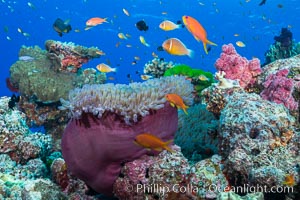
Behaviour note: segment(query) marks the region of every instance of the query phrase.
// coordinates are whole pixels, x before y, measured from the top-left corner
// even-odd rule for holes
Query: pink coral
[[[220,58],[216,60],[215,66],[218,71],[224,71],[226,74],[225,78],[226,78],[239,81],[241,87],[246,88],[248,88],[252,86],[256,83],[256,78],[262,71],[260,65],[260,60],[256,58],[253,59],[249,61],[246,58],[239,55],[232,44],[227,44],[229,45],[223,45],[222,48],[223,53],[222,51]]]
[[[288,69],[283,69],[273,74],[269,75],[264,83],[263,82],[264,89],[261,93],[262,98],[279,104],[283,104],[290,110],[296,110],[298,107],[298,103],[297,103],[292,95],[294,88],[294,80],[290,78],[287,78],[289,71]]]
[[[146,132],[152,133],[165,141],[173,138],[178,125],[178,120],[177,109],[172,107],[166,102],[164,108],[150,112],[151,114],[142,118],[136,123],[132,125],[127,125],[117,114],[109,112],[105,113],[105,115],[98,119],[91,115],[83,116],[81,122],[89,126],[81,126],[76,120],[70,121],[65,130],[62,140],[62,152],[68,168],[74,175],[82,180],[96,191],[108,195],[112,194],[113,185],[119,174],[123,163],[134,160],[146,154],[153,154],[158,152],[150,152],[145,149],[134,144],[134,138],[139,134]]]

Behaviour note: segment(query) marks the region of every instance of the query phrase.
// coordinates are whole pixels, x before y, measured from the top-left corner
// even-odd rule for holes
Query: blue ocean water
[[[0,51],[1,65],[0,84],[0,96],[11,96],[12,92],[6,88],[5,80],[9,75],[9,68],[18,58],[18,53],[21,45],[32,46],[37,45],[44,49],[44,42],[49,39],[58,40],[64,42],[73,42],[80,45],[98,47],[107,54],[88,63],[83,66],[95,68],[97,64],[104,62],[110,62],[112,67],[118,67],[118,72],[107,75],[115,78],[114,83],[129,83],[127,75],[131,74],[133,81],[142,81],[136,71],[142,73],[145,63],[153,59],[152,52],[168,61],[186,64],[192,67],[214,72],[214,64],[221,52],[222,44],[234,43],[239,40],[245,43],[246,47],[241,48],[236,46],[238,53],[248,58],[257,57],[264,63],[264,54],[274,41],[274,36],[279,35],[282,27],[289,27],[293,34],[294,40],[298,42],[300,38],[300,18],[299,14],[300,8],[298,0],[267,0],[265,5],[259,6],[260,0],[200,0],[171,0],[111,0],[107,1],[93,0],[60,1],[56,0],[42,0],[18,1],[0,0],[0,11],[1,42]],[[168,32],[163,31],[157,26],[165,19],[173,21],[181,20],[182,15],[189,15],[197,19],[207,31],[208,39],[219,45],[213,46],[207,56],[204,51],[202,43],[196,41],[186,28],[179,29]],[[195,51],[194,58],[174,56],[162,51],[157,51],[157,47],[161,45],[166,38],[177,37],[190,49]],[[73,31],[60,37],[53,29],[52,25],[57,18],[65,20],[69,19]],[[92,17],[108,18],[108,22],[85,31],[85,22]],[[148,31],[140,31],[135,27],[135,23],[140,20],[144,20],[149,27]],[[126,41],[118,38],[117,34],[121,32],[132,36]],[[143,36],[150,45],[148,48],[139,42],[139,36]],[[140,57],[136,65],[132,65],[135,56]],[[130,16],[123,14],[123,7],[129,12]],[[26,36],[18,31],[18,28],[30,35]],[[131,49],[125,45],[132,45]],[[115,46],[120,41],[119,47]],[[76,29],[81,30],[76,33]]]

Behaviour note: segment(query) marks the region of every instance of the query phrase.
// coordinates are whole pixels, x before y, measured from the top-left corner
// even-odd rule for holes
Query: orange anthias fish
[[[108,23],[106,20],[108,19],[106,18],[93,17],[86,21],[86,26],[89,27],[93,27],[101,24],[105,22]]]
[[[288,187],[292,187],[296,185],[296,182],[293,174],[287,174],[285,177],[285,181],[281,184],[288,186]]]
[[[186,27],[189,31],[194,37],[197,41],[202,41],[203,43],[204,49],[206,53],[207,54],[208,54],[207,45],[208,44],[217,46],[218,45],[212,42],[207,39],[207,35],[206,31],[200,23],[195,19],[189,16],[186,16],[186,15],[182,17],[183,22]]]
[[[185,114],[189,115],[188,114],[186,110],[188,108],[190,108],[184,104],[183,100],[179,95],[175,94],[166,94],[165,97],[167,100],[168,101],[170,102],[171,106],[174,106],[172,107],[176,106],[179,110],[180,107],[185,113]]]
[[[147,133],[143,133],[138,135],[135,137],[134,143],[147,149],[150,150],[162,151],[164,149],[172,153],[173,151],[168,145],[172,142],[174,141],[172,140],[170,140],[165,142],[163,141],[159,138],[154,135]]]
[[[187,48],[179,39],[175,38],[171,38],[166,40],[165,40],[162,45],[163,49],[170,54],[175,55],[181,56],[186,55],[187,55],[192,58],[194,53],[193,50]]]

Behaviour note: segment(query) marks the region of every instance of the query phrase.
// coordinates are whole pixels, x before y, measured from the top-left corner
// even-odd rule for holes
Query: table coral
[[[246,58],[239,55],[232,44],[227,44],[229,45],[223,45],[222,48],[222,52],[220,58],[216,60],[215,66],[218,71],[224,71],[226,74],[225,78],[231,79],[234,80],[238,80],[241,87],[246,89],[250,89],[251,87],[255,86],[257,77],[261,72],[260,63],[259,59],[255,58],[251,60],[247,60]]]
[[[36,46],[34,47],[26,47],[24,46],[20,49],[19,56],[24,56],[24,55],[33,57],[34,59],[30,61],[24,61],[20,60],[15,62],[10,68],[10,77],[9,79],[14,88],[18,88],[19,93],[23,96],[29,99],[33,99],[34,101],[46,103],[51,103],[59,101],[60,98],[67,98],[69,90],[73,89],[76,87],[80,87],[84,84],[104,83],[106,79],[105,74],[97,72],[95,69],[86,69],[81,72],[75,73],[66,73],[60,72],[55,70],[51,60],[49,60],[47,56],[47,52],[43,50]]]
[[[102,51],[97,48],[93,47],[89,48],[77,45],[73,43],[64,43],[57,41],[51,40],[47,40],[45,43],[46,49],[48,52],[47,54],[49,59],[53,60],[53,63],[56,63],[55,68],[60,71],[65,71],[74,73],[78,71],[84,63],[86,63],[90,60],[94,58],[97,58],[104,54]]]

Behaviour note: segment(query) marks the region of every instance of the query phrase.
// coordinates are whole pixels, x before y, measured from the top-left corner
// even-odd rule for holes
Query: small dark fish
[[[176,23],[176,24],[181,25],[182,29],[183,28],[185,27],[181,20],[178,20]]]
[[[69,33],[72,29],[71,25],[69,24],[69,20],[63,21],[62,19],[58,18],[57,18],[54,23],[53,26],[54,30],[57,32],[60,37],[62,37],[63,33]]]
[[[264,5],[266,2],[266,0],[262,0],[259,5],[260,6]]]
[[[282,4],[278,4],[277,7],[279,8],[283,8],[283,5]]]
[[[208,52],[212,51],[211,50],[211,46],[208,46],[207,49]]]
[[[11,98],[8,103],[8,107],[11,109],[13,109],[15,107],[16,103],[18,103],[20,100],[20,96],[16,96],[14,93],[11,97]]]
[[[142,20],[138,21],[135,25],[136,26],[138,30],[143,31],[147,31],[149,28],[144,20]]]
[[[157,49],[157,51],[164,51],[163,47],[162,46],[158,46]]]
[[[129,74],[127,74],[127,78],[131,78],[131,75]]]

